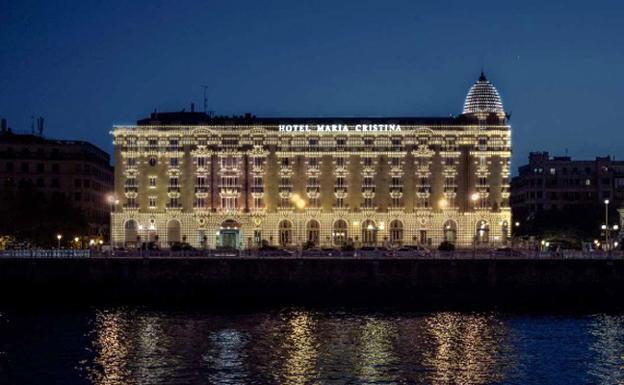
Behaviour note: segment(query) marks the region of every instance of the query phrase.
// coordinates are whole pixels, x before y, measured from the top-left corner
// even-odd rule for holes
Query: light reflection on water
[[[101,385],[132,384],[489,384],[543,384],[624,384],[624,315],[548,316],[448,312],[416,313],[392,311],[284,309],[280,311],[218,313],[119,308],[87,310],[69,313],[45,311],[24,314],[18,311],[5,312],[0,319],[0,383],[91,383]]]

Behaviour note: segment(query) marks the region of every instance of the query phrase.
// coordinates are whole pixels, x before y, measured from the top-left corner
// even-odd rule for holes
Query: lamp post
[[[470,195],[470,201],[472,202],[473,210],[476,211],[476,204],[480,196],[479,193],[475,192]],[[475,227],[475,231],[473,234],[473,258],[477,257],[476,256],[476,248],[477,236],[478,230],[476,225]]]
[[[112,214],[115,212],[116,206],[119,202],[119,201],[114,194],[110,194],[107,196],[107,200],[109,204],[110,209],[109,214],[110,212],[109,231],[109,244],[113,245],[112,244]]]
[[[605,250],[608,251],[609,249],[609,228],[608,215],[608,211],[609,199],[605,199],[604,201],[605,207]]]
[[[57,234],[56,239],[57,237],[57,248],[60,249],[60,244],[62,237],[62,235],[61,234]]]

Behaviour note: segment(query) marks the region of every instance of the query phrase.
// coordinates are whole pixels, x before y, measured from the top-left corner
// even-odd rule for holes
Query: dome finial
[[[473,84],[468,93],[464,105],[463,114],[479,114],[486,113],[505,114],[500,96],[498,92],[491,82],[486,79],[483,69],[482,70],[478,81]]]

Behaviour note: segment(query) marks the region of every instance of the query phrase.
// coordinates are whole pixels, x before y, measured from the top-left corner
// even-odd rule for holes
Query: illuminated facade
[[[112,215],[112,241],[115,246],[127,245],[146,240],[157,242],[162,248],[174,242],[187,242],[196,247],[214,248],[218,246],[248,248],[263,243],[294,247],[309,242],[326,248],[352,242],[355,246],[424,244],[435,247],[445,239],[461,247],[503,244],[509,236],[511,217],[509,205],[509,161],[511,154],[511,131],[497,90],[482,74],[469,91],[461,116],[445,118],[257,118],[249,115],[238,117],[212,117],[199,112],[156,113],[132,126],[115,126],[113,132],[115,148],[115,192],[120,202]]]

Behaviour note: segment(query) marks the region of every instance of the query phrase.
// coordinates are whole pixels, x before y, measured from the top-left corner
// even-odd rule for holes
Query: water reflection
[[[592,318],[590,325],[590,333],[595,339],[590,349],[593,353],[594,360],[589,365],[589,374],[592,378],[592,382],[599,384],[624,384],[624,316],[603,315],[599,315]]]
[[[177,313],[132,309],[101,309],[92,314],[89,351],[93,356],[77,364],[91,384],[106,385],[143,383],[156,384],[390,384],[588,383],[615,384],[624,382],[624,317],[607,315],[565,319],[545,317],[504,317],[494,313],[474,314],[443,312],[427,314],[354,312],[346,311],[315,311],[300,309],[242,314]],[[561,345],[566,359],[551,359]],[[574,335],[586,342],[576,343],[569,338]]]
[[[512,352],[508,344],[507,332],[504,324],[491,316],[483,315],[452,313],[440,313],[426,317],[423,332],[430,335],[431,341],[424,341],[430,347],[423,350],[424,366],[432,368],[433,372],[431,380],[433,384],[444,384],[455,383],[466,384],[500,382],[509,369],[506,365]]]
[[[247,382],[245,347],[248,341],[246,334],[236,330],[228,329],[213,332],[209,337],[209,346],[207,351],[202,357],[203,365],[208,367],[208,378],[210,383],[221,384],[239,384]]]
[[[358,343],[355,346],[357,350],[356,353],[358,359],[356,369],[357,376],[366,383],[374,383],[387,382],[394,383],[398,380],[397,376],[398,374],[395,369],[398,363],[398,358],[395,351],[396,342],[399,337],[397,332],[396,323],[387,319],[367,317],[361,327]]]

